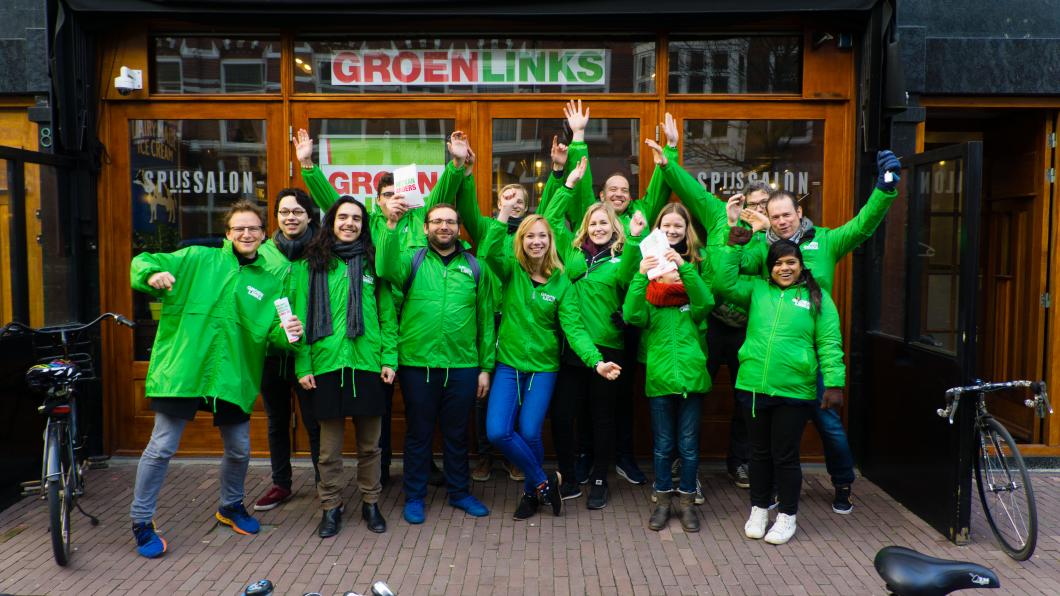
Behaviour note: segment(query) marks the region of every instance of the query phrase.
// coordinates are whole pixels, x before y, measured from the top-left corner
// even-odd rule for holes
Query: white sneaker
[[[745,534],[748,538],[755,539],[760,539],[766,534],[766,530],[769,520],[769,516],[768,509],[753,506],[748,520],[745,525]]]
[[[780,545],[789,541],[796,532],[796,516],[779,513],[775,522],[765,537],[765,541],[771,544]]]

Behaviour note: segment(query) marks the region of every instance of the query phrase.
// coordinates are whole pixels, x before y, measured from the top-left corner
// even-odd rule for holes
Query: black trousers
[[[622,391],[616,391],[616,381],[609,381],[599,376],[594,369],[563,363],[561,367],[550,407],[552,437],[561,475],[574,481],[575,475],[575,464],[577,453],[581,451],[575,439],[576,432],[583,439],[590,438],[595,459],[591,479],[606,479],[611,463],[610,458],[615,451],[616,419],[620,414],[622,407],[618,398]],[[613,349],[599,348],[606,361],[613,361],[624,367],[622,352]]]
[[[269,357],[265,359],[261,388],[263,402],[268,419],[267,431],[273,484],[290,490],[292,483],[291,450],[292,438],[292,417],[293,413],[292,390],[298,398],[305,428],[309,437],[311,455],[317,483],[319,479],[319,473],[317,469],[320,447],[320,428],[313,413],[314,409],[308,394],[298,383],[293,370],[293,355],[286,358],[278,357]]]
[[[753,506],[768,508],[771,503],[772,489],[776,486],[779,499],[779,512],[795,516],[797,512],[802,480],[799,450],[802,434],[817,405],[813,400],[806,403],[790,403],[795,400],[784,400],[784,402],[765,406],[759,404],[754,409],[743,407],[743,413],[749,432],[751,444],[750,475],[750,499]]]
[[[707,336],[708,351],[707,372],[714,380],[722,364],[727,366],[731,379],[734,384],[737,376],[739,367],[738,352],[746,338],[746,327],[732,327],[711,316],[709,322]],[[734,399],[734,405],[730,423],[730,437],[726,460],[728,471],[734,474],[738,466],[748,464],[750,460],[750,445],[747,428],[741,409]]]
[[[381,461],[381,477],[385,483],[389,478],[389,471],[392,458],[392,431],[391,426],[393,402],[396,380],[390,384],[383,383],[383,387],[386,405],[385,413],[382,418],[382,422],[380,439]]]

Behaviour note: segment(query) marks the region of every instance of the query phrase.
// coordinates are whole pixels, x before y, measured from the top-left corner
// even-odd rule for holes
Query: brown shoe
[[[502,462],[502,466],[508,473],[509,478],[514,481],[521,482],[525,480],[525,474],[517,467],[512,463],[506,460]]]
[[[678,492],[678,500],[677,515],[683,528],[687,532],[698,532],[700,529],[700,522],[694,505],[695,495],[694,493],[689,494]]]
[[[491,479],[491,471],[493,462],[492,457],[487,455],[485,456],[480,456],[474,468],[471,473],[472,480],[480,482],[485,482]]]
[[[666,527],[668,521],[671,515],[671,502],[672,494],[669,492],[654,491],[653,499],[657,504],[649,520],[649,528],[654,531],[659,531]]]

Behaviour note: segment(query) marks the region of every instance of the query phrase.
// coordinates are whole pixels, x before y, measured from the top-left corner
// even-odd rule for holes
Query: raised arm
[[[478,255],[494,273],[502,284],[507,283],[511,276],[514,259],[506,254],[504,247],[504,242],[513,242],[512,238],[507,234],[507,225],[496,220],[486,220],[487,229],[482,243],[477,248]]]
[[[645,217],[649,222],[653,222],[670,198],[672,190],[667,183],[658,163],[653,171],[646,194],[642,199],[634,202],[634,208],[643,212]],[[679,153],[677,149],[679,134],[675,119],[667,112],[665,116],[665,121],[662,125],[667,142],[662,150],[667,162],[679,163]]]
[[[473,175],[467,174],[464,179],[456,195],[455,207],[463,225],[473,242],[477,245],[483,241],[487,226],[484,220],[491,219],[482,214],[478,206],[475,183]]]
[[[495,292],[493,288],[494,277],[484,270],[480,276],[479,284],[476,293],[476,307],[479,366],[481,371],[492,373],[495,367],[496,345],[497,341],[494,317],[495,309],[493,298]]]
[[[570,100],[564,107],[564,114],[572,133],[571,143],[568,149],[568,158],[566,162],[565,176],[569,176],[570,172],[580,164],[583,159],[588,160],[588,148],[584,140],[585,132],[589,119],[589,108],[582,106],[581,100]],[[579,183],[575,186],[573,199],[569,204],[566,214],[573,227],[579,225],[586,211],[597,199],[593,192],[593,182],[591,170],[587,166],[584,174],[580,179]]]
[[[869,238],[883,220],[897,196],[896,187],[901,167],[899,160],[891,151],[880,151],[877,157],[878,171],[877,184],[866,203],[854,218],[845,224],[832,230],[831,235],[832,241],[829,246],[836,260],[853,250]],[[892,174],[889,181],[886,175],[889,171]]]
[[[821,309],[816,315],[815,336],[815,345],[825,388],[842,388],[845,384],[845,366],[843,360],[843,350],[839,316],[831,296],[826,292],[822,292]]]
[[[708,236],[706,244],[711,247],[725,243],[727,229],[725,203],[706,190],[700,182],[674,161],[670,160],[664,153],[662,148],[650,138],[644,141],[653,151],[653,155],[663,174],[665,183],[670,186],[691,214],[707,232]]]
[[[315,204],[323,211],[327,211],[338,199],[339,195],[326,178],[322,171],[312,160],[313,141],[305,129],[298,129],[294,140],[296,157],[301,167],[301,176]]]
[[[411,254],[404,250],[401,235],[395,230],[386,225],[376,227],[373,231],[376,235],[376,249],[375,266],[377,275],[398,287],[403,287],[410,273],[411,267]]]

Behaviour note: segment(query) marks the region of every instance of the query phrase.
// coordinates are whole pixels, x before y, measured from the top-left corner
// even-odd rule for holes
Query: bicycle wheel
[[[47,482],[48,486],[49,515],[53,554],[57,564],[64,567],[68,564],[70,553],[70,513],[72,506],[72,482],[73,466],[69,456],[69,447],[65,424],[53,422],[48,425],[47,450],[49,478]]]
[[[1035,549],[1037,536],[1037,514],[1031,479],[1015,442],[1003,425],[990,416],[980,420],[980,450],[975,462],[978,490],[988,524],[1004,551],[1014,560],[1023,561],[1029,559]]]

